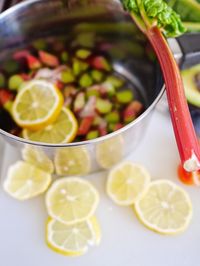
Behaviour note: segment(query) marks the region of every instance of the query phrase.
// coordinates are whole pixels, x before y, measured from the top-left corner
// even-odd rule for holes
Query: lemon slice
[[[63,223],[70,225],[80,222],[84,221],[89,218],[93,215],[97,207],[99,200],[99,196],[97,191],[92,184],[85,180],[80,178],[72,177],[70,178],[63,178],[55,182],[48,191],[46,195],[46,203],[48,214],[53,218]]]
[[[22,156],[23,160],[34,165],[42,170],[51,174],[54,172],[54,167],[53,163],[48,157],[43,150],[37,147],[32,146],[28,145],[22,150]]]
[[[159,180],[151,183],[143,196],[136,202],[135,206],[135,210],[138,217],[143,224],[150,229],[163,234],[175,234],[184,231],[188,226],[192,216],[192,206],[191,201],[187,193],[183,189],[179,187],[175,184],[167,180]]]
[[[100,227],[98,223],[96,218],[94,216],[83,222],[72,225],[67,225],[55,220],[50,218],[47,223],[46,230],[46,241],[48,246],[53,250],[63,255],[70,256],[79,256],[83,255],[88,251],[88,247],[91,246],[98,245],[100,241],[101,236]]]
[[[56,173],[59,175],[84,175],[90,172],[91,166],[90,156],[86,148],[81,146],[79,147],[73,147],[58,149],[56,152],[54,162],[55,163]]]
[[[24,200],[32,198],[46,191],[46,190],[49,186],[51,182],[51,176],[50,174],[43,171],[28,163],[22,161],[18,161],[18,162],[11,166],[10,167],[7,174],[7,177],[4,183],[4,187],[5,191],[13,197],[19,200]]]
[[[14,101],[12,113],[13,113],[13,117],[16,123],[23,128],[26,128],[32,130],[38,130],[54,122],[58,116],[61,110],[63,103],[63,97],[59,90],[51,83],[46,81],[40,80],[32,80],[34,81],[27,82],[19,92],[16,97],[15,101]]]
[[[150,176],[149,174],[142,166],[134,164],[130,162],[123,162],[112,170],[110,171],[107,182],[107,193],[112,200],[119,205],[127,206],[135,203],[136,200],[144,193],[145,189],[148,185],[150,182]]]
[[[97,161],[102,168],[107,169],[120,162],[123,157],[123,150],[124,142],[122,136],[119,136],[108,139],[98,144],[97,143],[96,152],[96,157]]]
[[[62,108],[62,109],[56,121],[52,124],[38,131],[31,131],[27,129],[23,129],[23,137],[26,139],[33,141],[39,142],[56,144],[72,142],[75,137],[77,132],[78,126],[76,118],[70,110],[66,108]]]

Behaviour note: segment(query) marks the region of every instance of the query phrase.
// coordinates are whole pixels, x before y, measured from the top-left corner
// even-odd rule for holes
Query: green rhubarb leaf
[[[174,10],[176,12],[179,14],[182,20],[182,21],[191,22],[200,22],[200,3],[199,5],[198,1],[192,0],[165,0]]]
[[[144,22],[147,28],[155,26],[159,27],[165,35],[167,37],[176,37],[184,33],[185,32],[185,28],[182,23],[179,15],[163,0],[121,0],[125,10],[129,11],[134,18],[135,15],[138,23],[138,17],[139,15]]]
[[[199,1],[193,0],[165,0],[173,9],[173,10],[179,14],[184,25],[187,29],[187,31],[192,32],[199,32],[200,30],[200,0]]]
[[[139,14],[139,10],[138,5],[136,0],[121,0],[121,1],[123,5],[125,10],[130,11],[132,11],[136,13],[137,14]]]

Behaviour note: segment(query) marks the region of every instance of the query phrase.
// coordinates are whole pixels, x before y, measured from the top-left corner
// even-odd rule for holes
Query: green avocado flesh
[[[200,91],[198,88],[196,83],[195,82],[195,76],[198,74],[200,74],[200,64],[197,65],[189,69],[181,71],[181,73],[183,80],[184,84],[185,92],[186,97],[189,103],[198,107],[200,107]]]

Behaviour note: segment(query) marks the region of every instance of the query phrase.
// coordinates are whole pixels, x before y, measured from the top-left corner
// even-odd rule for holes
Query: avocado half
[[[185,93],[187,99],[189,103],[197,107],[200,107],[200,91],[198,88],[196,83],[195,82],[195,76],[198,74],[200,74],[200,64],[193,66],[192,68],[181,71],[181,73],[184,85]]]

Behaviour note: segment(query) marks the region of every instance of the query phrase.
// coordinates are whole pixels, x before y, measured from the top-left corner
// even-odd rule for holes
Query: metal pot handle
[[[190,34],[186,34],[178,38],[177,39],[179,45],[182,51],[182,56],[180,64],[181,68],[184,69],[191,67],[191,66],[199,63],[200,65],[200,34],[198,33],[194,33]]]

